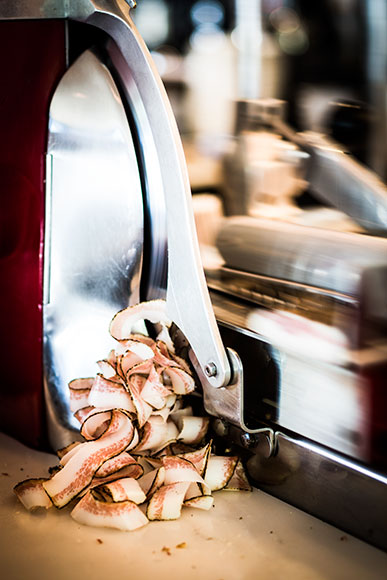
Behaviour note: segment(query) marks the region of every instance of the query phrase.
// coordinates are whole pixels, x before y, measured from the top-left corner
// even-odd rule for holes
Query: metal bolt
[[[240,436],[240,441],[242,446],[246,448],[250,448],[256,445],[258,441],[258,437],[255,435],[247,432],[243,432]]]
[[[215,364],[216,363],[210,362],[205,367],[205,373],[209,378],[217,375],[217,368]]]
[[[137,3],[136,0],[125,0],[130,7],[131,8],[136,8]]]

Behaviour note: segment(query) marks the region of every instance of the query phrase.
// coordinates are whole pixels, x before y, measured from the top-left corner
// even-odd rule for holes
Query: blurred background
[[[222,186],[220,160],[225,150],[227,138],[234,133],[237,113],[236,101],[241,99],[274,98],[284,100],[284,118],[297,130],[321,131],[331,135],[384,179],[386,172],[386,40],[387,6],[383,0],[258,0],[141,0],[132,14],[136,24],[147,43],[168,91],[185,145],[193,191],[220,190]]]

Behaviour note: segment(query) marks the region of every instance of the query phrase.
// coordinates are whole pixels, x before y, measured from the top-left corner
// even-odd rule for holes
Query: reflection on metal
[[[274,280],[292,282],[306,287],[321,289],[321,294],[333,293],[340,294],[348,301],[352,298],[363,301],[368,313],[377,316],[381,320],[387,320],[387,307],[384,290],[387,273],[387,240],[364,235],[331,231],[272,220],[246,217],[226,218],[218,235],[217,245],[228,267],[240,271],[268,277]]]
[[[268,457],[267,443],[263,439],[255,448],[247,462],[247,468],[250,476],[261,489],[342,529],[382,549],[387,550],[387,521],[385,515],[387,511],[387,477],[310,442],[278,432],[276,436],[276,456]]]
[[[79,58],[63,77],[52,99],[49,116],[49,131],[47,161],[47,193],[45,239],[45,275],[44,334],[45,384],[49,415],[50,441],[54,447],[63,446],[72,435],[65,430],[74,425],[68,403],[68,381],[79,376],[93,376],[96,372],[95,361],[104,357],[111,347],[108,331],[109,321],[116,311],[138,300],[143,241],[143,210],[141,184],[136,156],[124,108],[109,71],[93,53],[88,51]]]
[[[272,129],[282,136],[295,144],[309,155],[306,165],[306,178],[309,182],[312,191],[322,200],[332,205],[350,217],[364,228],[367,232],[386,235],[387,231],[387,186],[375,173],[359,162],[347,152],[342,145],[321,134],[310,132],[297,133],[279,118],[271,120]]]
[[[193,350],[195,364],[199,372],[210,365],[218,370],[213,376],[203,375],[203,387],[219,388],[228,384],[231,374],[229,361],[223,345],[212,309],[201,263],[191,204],[191,194],[183,150],[173,113],[155,66],[143,41],[138,34],[128,14],[129,10],[126,0],[57,0],[10,3],[0,0],[0,17],[4,19],[65,18],[101,29],[109,38],[107,49],[122,93],[127,101],[125,105],[135,126],[137,148],[144,186],[145,212],[151,232],[147,232],[146,265],[150,267],[145,277],[147,285],[146,298],[165,296],[163,272],[167,271],[166,312],[187,338]],[[53,269],[56,226],[54,228],[55,212],[57,162],[54,149],[55,140],[51,139],[48,153],[52,155],[52,212],[51,243],[48,239],[46,275],[50,267],[50,278],[45,293],[47,299],[53,300],[54,286],[64,293],[60,272]],[[85,137],[76,129],[73,139],[66,143],[63,152],[73,151],[72,162],[82,165],[87,162],[87,149],[90,145],[89,134]],[[91,265],[73,251],[74,269],[82,266],[85,270],[80,277],[90,275]],[[47,364],[52,372],[57,373],[57,360],[53,364],[52,340],[46,349]],[[84,177],[83,173],[79,169],[63,177],[73,175],[76,186]],[[57,320],[51,317],[45,328],[48,333],[57,327]],[[75,91],[66,96],[71,99],[75,95],[80,103],[85,91]],[[80,241],[83,224],[79,224],[80,230],[75,233],[74,245]],[[61,134],[61,118],[51,132]],[[88,250],[91,254],[91,264],[95,263],[93,256],[95,249],[93,245]],[[110,159],[109,142],[104,141],[104,148]],[[140,188],[140,178],[137,165],[135,181]],[[81,114],[76,120],[82,130],[83,118]],[[99,120],[103,128],[104,112],[101,111]],[[101,207],[95,210],[100,217],[105,209]],[[73,373],[78,375],[78,365],[72,365]],[[78,206],[82,205],[82,196],[76,197]],[[139,297],[129,289],[132,300]],[[134,163],[135,157],[131,143],[130,152]],[[89,288],[96,282],[92,274]],[[77,207],[79,212],[86,211],[87,207]],[[109,250],[114,260],[114,247]],[[78,317],[84,309],[79,305]],[[100,154],[102,165],[106,158]],[[127,128],[126,120],[119,121]],[[116,175],[113,166],[111,176]],[[64,258],[67,266],[70,259]],[[105,296],[110,293],[106,287]],[[62,363],[58,363],[58,373]]]
[[[273,441],[273,430],[262,426],[252,428],[246,424],[245,420],[244,399],[244,380],[242,363],[237,353],[233,350],[229,348],[227,350],[234,373],[230,384],[226,387],[218,389],[212,387],[208,387],[203,391],[204,399],[204,406],[207,412],[212,416],[219,417],[239,427],[247,434],[254,434],[263,433],[267,434],[271,445]]]
[[[142,172],[145,220],[144,243],[144,260],[141,284],[141,299],[166,298],[167,274],[167,222],[162,175],[161,160],[153,135],[153,131],[138,88],[133,78],[131,69],[114,43],[109,41],[106,48],[111,61],[112,69],[129,106],[130,112],[137,135],[136,145]]]
[[[206,406],[211,414],[222,417],[238,426],[237,415],[243,417],[239,424],[245,431],[255,432],[265,425],[273,429],[287,429],[355,458],[371,464],[381,451],[372,448],[374,426],[370,408],[374,382],[387,364],[387,345],[385,340],[373,340],[370,345],[359,348],[352,348],[350,342],[345,340],[349,332],[357,333],[353,321],[358,318],[360,306],[352,306],[350,313],[345,312],[348,306],[340,301],[331,303],[329,319],[323,323],[312,320],[316,312],[300,309],[296,310],[290,300],[274,306],[278,309],[271,311],[261,308],[261,299],[258,294],[254,301],[251,295],[247,303],[227,294],[228,286],[219,279],[216,284],[217,291],[211,291],[211,299],[225,345],[236,349],[243,363],[243,389],[234,388],[235,392],[227,396],[227,390],[221,389],[214,399],[206,402]],[[317,288],[309,289],[315,294],[316,302],[319,296]],[[304,306],[308,305],[308,295],[304,292]],[[290,306],[291,318],[283,315]],[[214,287],[213,279],[209,278],[210,289]],[[276,290],[273,280],[271,289]],[[338,341],[339,337],[343,339],[342,345]],[[339,328],[337,321],[344,325]]]
[[[223,346],[212,309],[201,263],[191,203],[191,195],[184,154],[175,120],[163,86],[154,65],[142,40],[135,29],[133,24],[121,7],[122,2],[116,2],[113,11],[105,12],[98,8],[85,19],[86,23],[96,26],[108,33],[130,69],[132,81],[138,90],[138,102],[145,113],[151,128],[155,149],[160,157],[160,171],[166,211],[168,256],[167,293],[167,313],[187,338],[195,355],[195,359],[199,372],[211,363],[215,364],[218,373],[214,377],[208,377],[203,373],[204,388],[208,385],[216,388],[227,385],[230,379],[230,367],[226,352]],[[136,109],[133,113],[134,119],[140,119]],[[141,126],[137,126],[137,131],[141,140]],[[149,189],[149,195],[154,195],[153,191]]]
[[[303,147],[310,155],[308,166],[307,178],[312,189],[319,198],[339,209],[359,224],[368,232],[386,235],[387,231],[387,187],[377,175],[354,159],[343,147],[322,135],[311,133],[303,133],[297,136],[298,144]]]

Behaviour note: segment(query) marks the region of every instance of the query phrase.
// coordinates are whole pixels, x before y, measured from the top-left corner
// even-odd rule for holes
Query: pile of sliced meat
[[[61,507],[76,501],[70,516],[82,524],[132,530],[140,527],[152,520],[167,520],[179,518],[183,505],[208,510],[213,504],[213,492],[221,489],[238,490],[251,490],[239,457],[213,455],[210,442],[206,442],[209,419],[204,416],[194,416],[191,406],[186,405],[184,396],[195,390],[195,383],[188,364],[176,354],[168,332],[168,321],[165,316],[165,302],[158,300],[135,305],[119,312],[111,321],[110,332],[118,344],[105,359],[98,362],[99,372],[96,377],[74,379],[69,385],[71,411],[79,421],[83,442],[76,442],[58,451],[59,464],[48,479],[28,479],[16,485],[14,489],[19,499],[27,509]],[[163,330],[159,338],[155,340],[143,334],[133,334],[132,329],[141,319],[162,324]]]

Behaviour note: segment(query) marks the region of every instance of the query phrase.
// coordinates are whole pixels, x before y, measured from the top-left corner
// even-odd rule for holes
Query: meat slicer
[[[213,313],[199,255],[191,206],[191,194],[182,146],[167,96],[149,54],[131,19],[130,10],[135,2],[115,1],[39,1],[10,3],[0,0],[1,67],[4,90],[1,104],[2,144],[1,174],[2,228],[1,262],[2,280],[2,358],[5,368],[1,393],[1,427],[30,445],[41,446],[48,440],[54,449],[72,440],[76,429],[69,408],[66,384],[73,377],[95,374],[94,361],[106,352],[109,321],[117,310],[144,299],[166,298],[167,313],[192,346],[194,364],[204,386],[214,391],[230,382],[231,368]]]
[[[219,236],[219,248],[226,262],[209,280],[212,304],[201,264],[190,200],[191,195],[181,142],[165,92],[147,50],[129,15],[134,2],[122,0],[34,0],[19,3],[0,0],[0,62],[3,84],[0,112],[2,130],[0,172],[2,216],[1,243],[2,386],[0,397],[0,428],[34,447],[61,447],[72,441],[76,430],[68,404],[67,384],[73,377],[95,374],[95,361],[109,349],[108,324],[115,311],[141,300],[165,297],[168,315],[191,345],[191,360],[202,384],[204,408],[213,418],[213,428],[220,446],[236,447],[244,453],[251,480],[264,489],[379,546],[386,547],[386,525],[382,514],[387,502],[387,479],[373,455],[373,433],[364,438],[363,426],[368,421],[358,400],[373,404],[383,438],[385,421],[382,409],[384,347],[377,334],[378,349],[357,347],[350,322],[352,316],[363,317],[364,301],[344,288],[324,286],[318,276],[312,280],[287,277],[287,256],[306,242],[295,232],[288,248],[282,235],[278,248],[271,233],[267,238],[267,265],[279,247],[283,248],[279,271],[251,268],[249,252],[241,262],[238,240],[249,249],[258,248],[267,229],[231,221]],[[384,279],[383,248],[367,246],[357,262],[349,240],[334,265],[339,270],[349,258],[348,275],[356,288],[370,288]],[[289,348],[282,322],[290,313],[307,334],[318,334],[314,346],[315,356],[304,357],[301,348]],[[329,416],[336,387],[342,382],[340,417],[351,407],[343,432],[339,432],[337,415],[330,427],[324,430],[325,417]],[[310,385],[316,380],[321,398],[322,420],[314,420],[313,392],[297,380],[300,374]],[[378,329],[385,321],[378,318],[379,303],[385,308],[382,295],[367,293],[367,315],[376,315]],[[340,361],[326,348],[333,339],[340,342]],[[284,312],[279,325],[264,316],[275,314],[279,305]],[[338,334],[324,335],[332,320],[340,322]],[[366,397],[368,384],[378,396]],[[373,267],[364,267],[371,255]],[[326,375],[329,394],[324,396]],[[312,314],[301,317],[298,309]],[[298,399],[291,401],[299,385]]]

